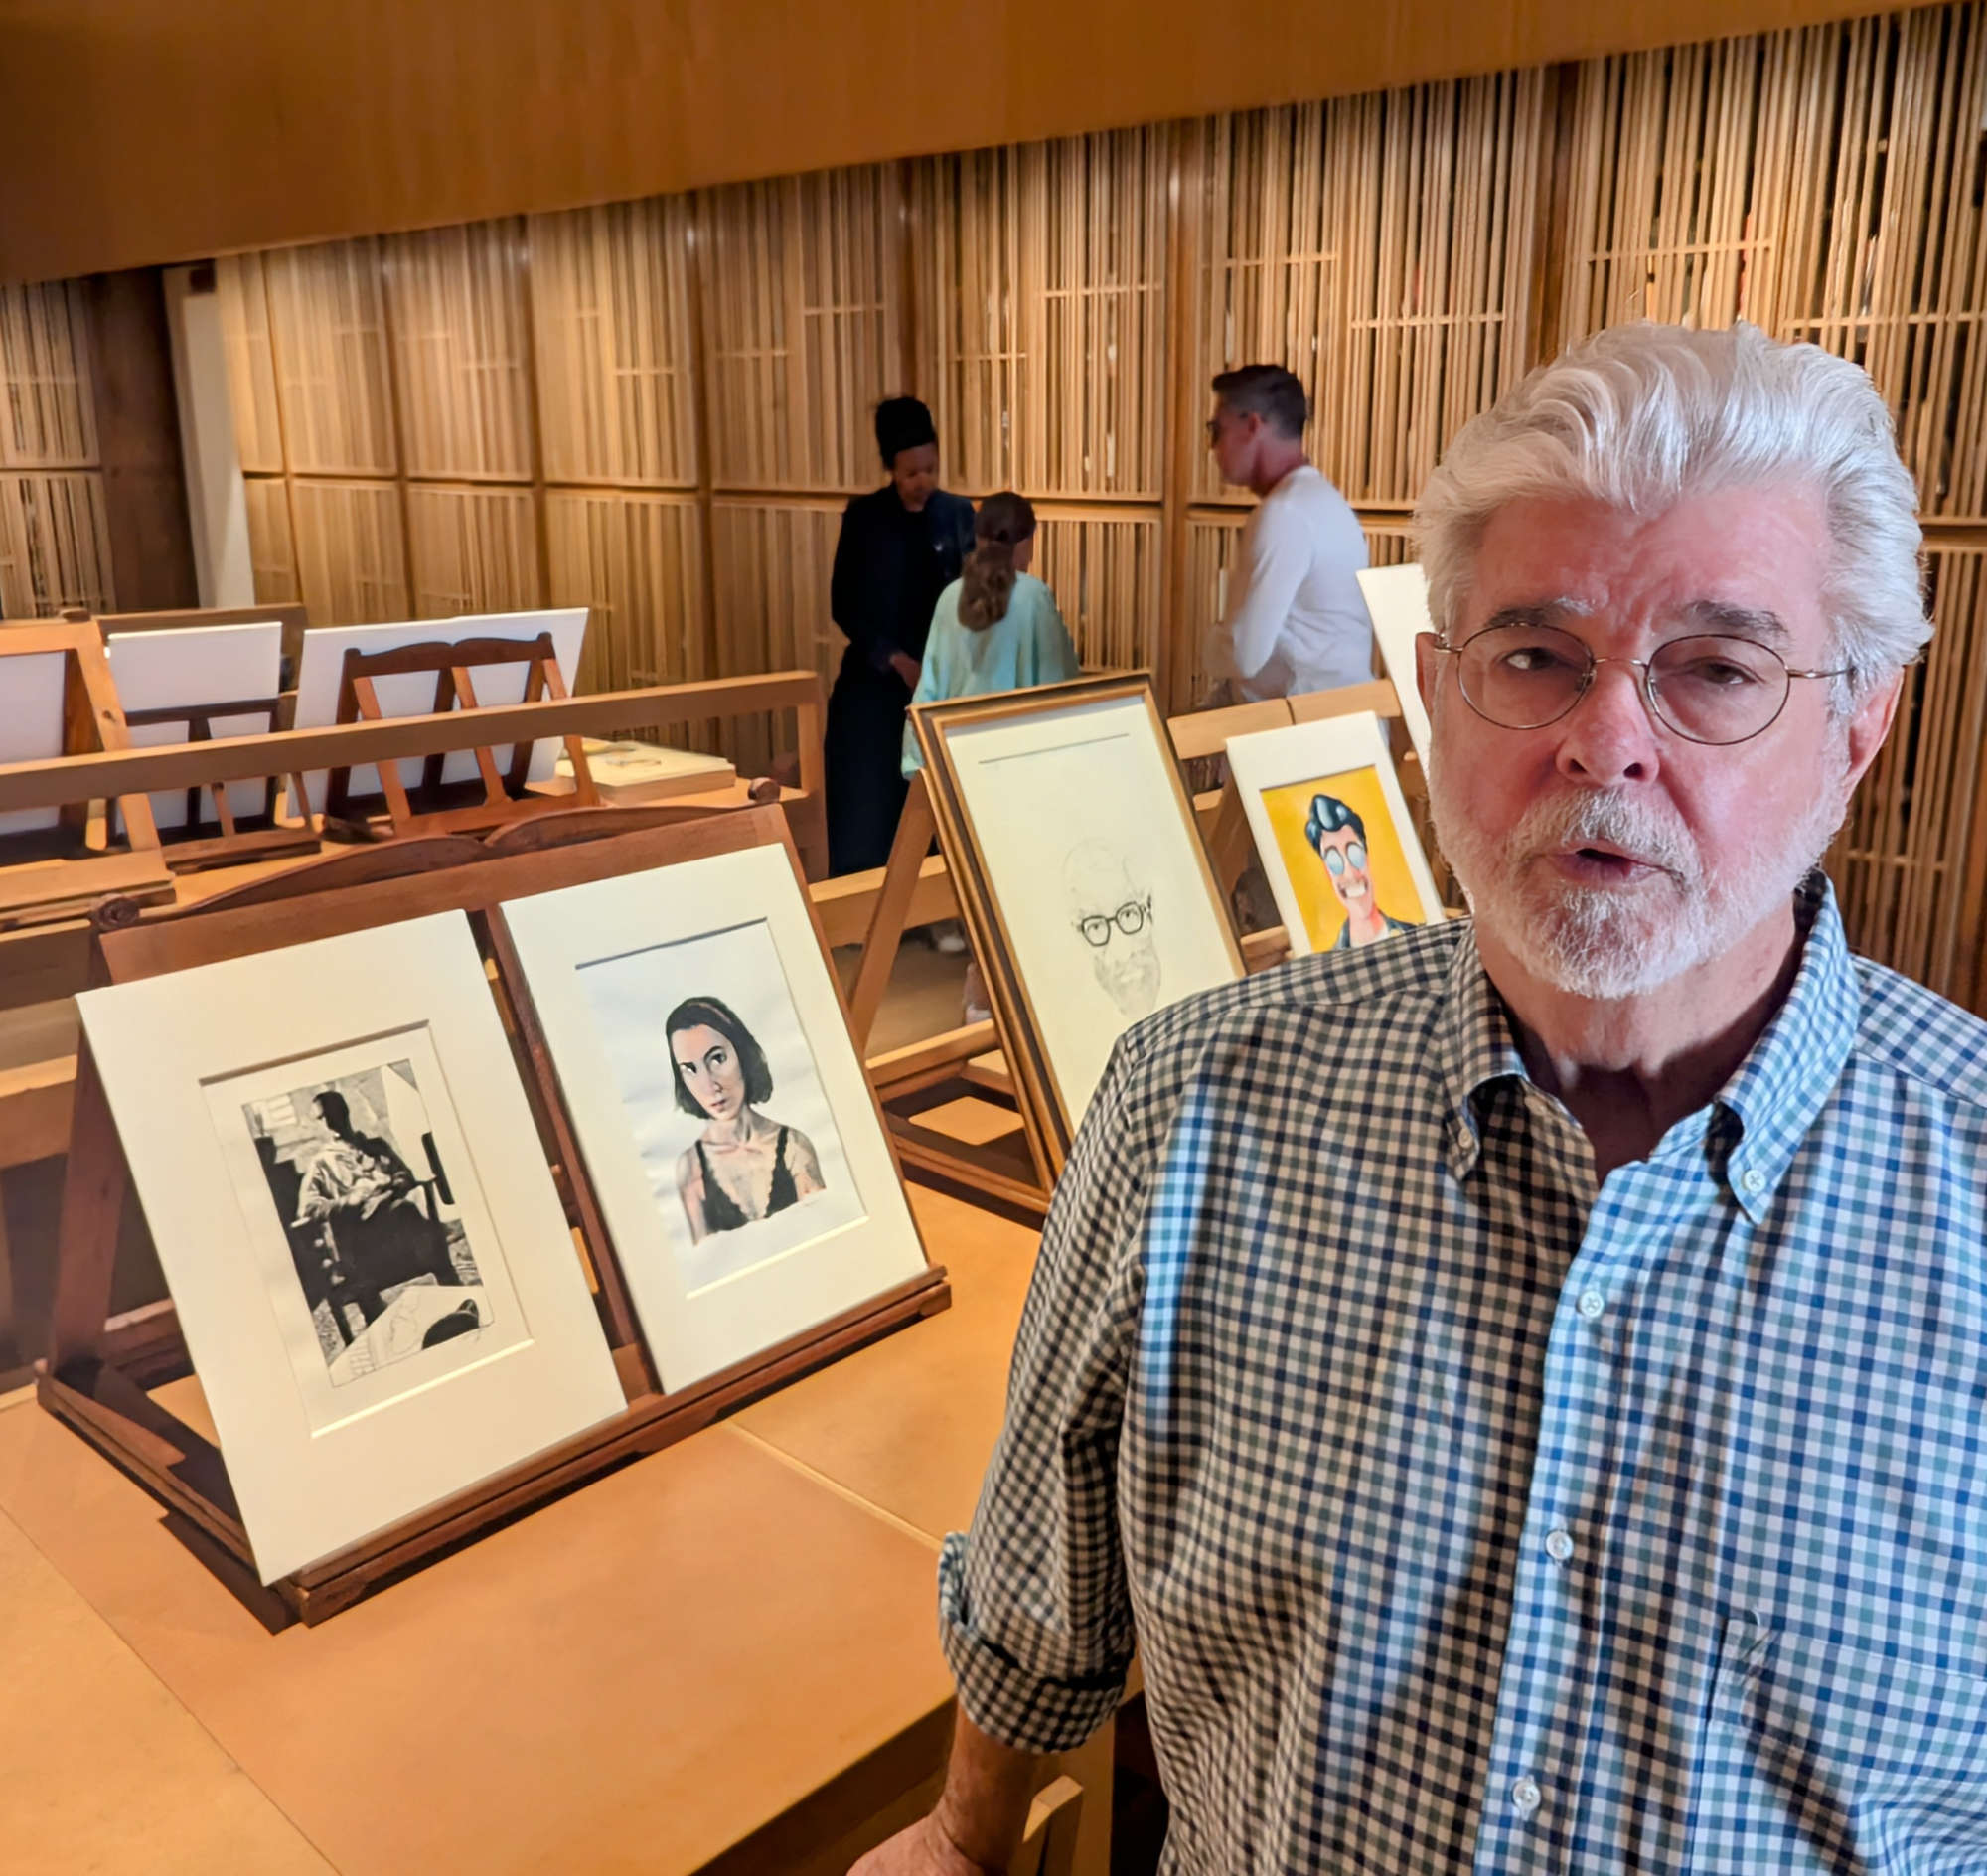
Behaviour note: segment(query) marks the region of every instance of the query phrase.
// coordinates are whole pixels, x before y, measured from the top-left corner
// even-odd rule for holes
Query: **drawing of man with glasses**
[[[1088,947],[1096,979],[1128,1021],[1148,1016],[1157,1006],[1162,970],[1153,935],[1151,892],[1140,883],[1124,857],[1106,842],[1087,838],[1065,856],[1062,871],[1073,926]]]
[[[1377,908],[1368,865],[1368,852],[1363,819],[1345,803],[1322,792],[1312,797],[1304,834],[1324,865],[1334,891],[1347,916],[1331,950],[1360,947],[1414,927],[1414,921],[1399,920]]]

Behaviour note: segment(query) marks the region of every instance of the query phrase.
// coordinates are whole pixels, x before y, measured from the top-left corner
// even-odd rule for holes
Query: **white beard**
[[[1624,789],[1568,791],[1537,801],[1501,842],[1480,834],[1467,813],[1467,776],[1451,777],[1449,763],[1431,760],[1428,780],[1437,841],[1465,891],[1476,920],[1541,979],[1571,996],[1614,1002],[1652,991],[1726,952],[1781,905],[1820,859],[1844,817],[1843,757],[1838,749],[1810,809],[1789,834],[1754,844],[1712,871],[1674,809],[1650,795]],[[1585,842],[1602,842],[1626,850],[1660,870],[1619,886],[1573,884],[1548,872],[1540,857]]]

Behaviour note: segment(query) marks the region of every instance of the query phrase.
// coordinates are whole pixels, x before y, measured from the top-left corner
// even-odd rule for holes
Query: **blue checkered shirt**
[[[1056,1196],[1016,1348],[1007,1419],[970,1535],[949,1539],[941,1565],[941,1629],[967,1713],[990,1734],[1034,1751],[1070,1748],[1113,1712],[1137,1638],[1172,1822],[1165,1869],[1216,1876],[1297,1872],[1987,1872],[1987,1025],[1847,950],[1832,898],[1817,879],[1802,894],[1803,955],[1789,996],[1721,1095],[1597,1188],[1589,1145],[1564,1108],[1530,1082],[1465,923],[1293,965],[1162,1013],[1120,1045]]]

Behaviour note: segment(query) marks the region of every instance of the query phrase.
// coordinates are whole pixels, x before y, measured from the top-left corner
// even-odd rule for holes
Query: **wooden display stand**
[[[887,1126],[902,1160],[940,1181],[999,1201],[1035,1218],[1045,1215],[1054,1180],[1021,1108],[1007,1064],[1018,1039],[1007,1034],[996,1010],[994,1019],[962,1026],[869,1066]],[[858,1048],[865,1051],[901,944],[932,842],[940,834],[922,770],[913,777],[879,888],[849,1000],[851,1024]],[[924,1126],[921,1115],[967,1095],[1015,1116],[1015,1125],[979,1144]]]
[[[100,897],[118,893],[144,905],[172,898],[173,888],[148,799],[140,792],[115,798],[127,837],[124,852],[90,851],[86,845],[89,799],[61,799],[53,828],[0,836],[0,929],[76,917]],[[47,766],[56,774],[64,757],[130,750],[130,739],[100,637],[93,622],[67,619],[0,626],[0,668],[10,659],[57,656],[65,660],[62,754]],[[7,683],[0,669],[0,693]]]
[[[249,817],[234,816],[228,783],[212,782],[185,790],[187,822],[183,832],[165,831],[159,837],[167,864],[175,873],[317,853],[320,841],[308,820],[285,825],[279,811],[282,788],[276,777],[265,778],[263,809]],[[188,744],[214,741],[214,719],[264,713],[271,731],[286,729],[293,699],[280,697],[220,702],[198,705],[169,705],[127,712],[126,723],[136,728],[156,723],[186,723]],[[211,797],[221,833],[203,834],[200,813],[202,795]]]
[[[486,638],[423,644],[370,654],[348,648],[343,664],[335,716],[337,724],[383,721],[375,681],[390,676],[431,675],[436,680],[431,715],[479,708],[472,676],[474,669],[524,664],[529,668],[523,704],[566,700],[551,634],[543,631],[531,641]],[[474,745],[481,797],[464,803],[441,781],[445,755],[427,756],[420,785],[423,805],[417,812],[393,762],[377,765],[386,813],[365,817],[359,824],[375,837],[478,830],[543,810],[544,801],[525,795],[533,751],[532,743],[515,743],[508,777],[499,773],[494,746]],[[562,738],[573,776],[568,802],[589,807],[598,801],[581,735]],[[325,827],[351,823],[350,765],[328,772],[324,814]]]
[[[118,1230],[128,1196],[128,1165],[85,1037],[80,1050],[59,1245],[52,1345],[38,1382],[39,1400],[176,1512],[189,1545],[264,1621],[318,1623],[397,1575],[630,1457],[673,1444],[731,1409],[899,1326],[949,1307],[946,1273],[938,1266],[711,1377],[666,1394],[646,1352],[623,1276],[567,1120],[554,1068],[501,912],[504,900],[766,844],[782,844],[800,878],[800,863],[780,810],[768,807],[581,841],[583,815],[566,816],[565,843],[519,854],[449,836],[336,855],[208,902],[142,923],[130,901],[110,901],[97,917],[97,981],[117,983],[446,911],[468,911],[493,971],[540,1137],[588,1275],[628,1404],[621,1414],[263,1590],[218,1448],[144,1392],[185,1356],[169,1305],[149,1313],[141,1347],[106,1327]]]

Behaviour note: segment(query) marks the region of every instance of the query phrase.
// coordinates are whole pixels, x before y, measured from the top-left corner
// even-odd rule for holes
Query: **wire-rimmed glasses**
[[[1111,914],[1090,914],[1074,921],[1077,929],[1092,947],[1101,948],[1109,943],[1114,930],[1133,937],[1143,930],[1149,919],[1152,901],[1149,894],[1144,898],[1128,901]]]
[[[1437,638],[1437,652],[1457,658],[1461,694],[1474,711],[1492,724],[1513,729],[1543,728],[1570,713],[1591,687],[1600,665],[1618,662],[1634,667],[1644,701],[1656,722],[1697,743],[1722,747],[1747,740],[1768,729],[1784,709],[1792,681],[1847,677],[1848,671],[1791,669],[1771,647],[1755,639],[1717,634],[1690,634],[1663,643],[1648,659],[1599,658],[1577,636],[1553,626],[1515,623],[1489,627],[1455,646]]]

